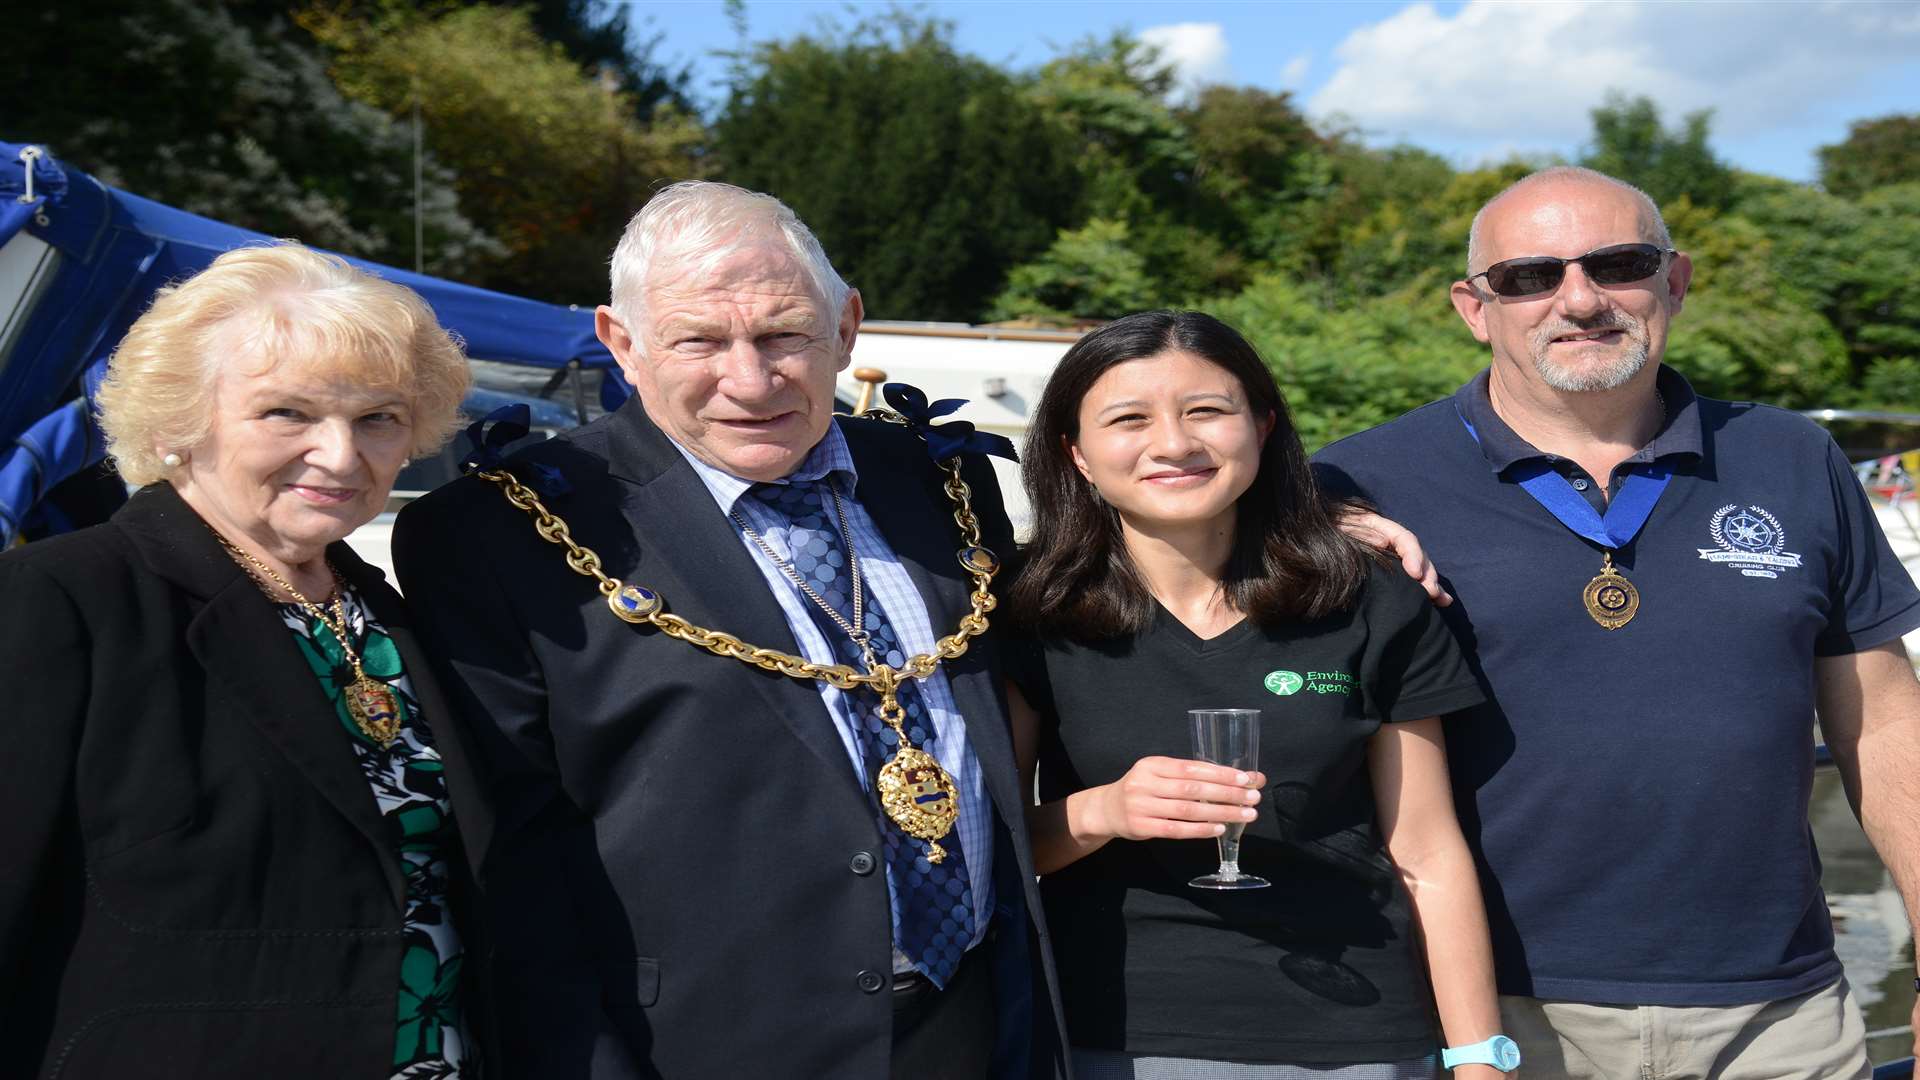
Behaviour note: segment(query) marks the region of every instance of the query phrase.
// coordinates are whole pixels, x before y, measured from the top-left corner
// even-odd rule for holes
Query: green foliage
[[[1398,416],[1411,409],[1449,395],[1486,363],[1484,350],[1460,324],[1443,294],[1386,296],[1344,309],[1327,310],[1292,282],[1275,274],[1260,277],[1239,295],[1216,302],[1208,309],[1249,337],[1274,372],[1288,400],[1296,426],[1309,450]]]
[[[1076,210],[1093,217],[1120,217],[1178,200],[1184,181],[1199,167],[1197,153],[1188,133],[1164,98],[1172,85],[1172,70],[1160,62],[1157,51],[1122,35],[1107,40],[1083,42],[1072,51],[1042,67],[1026,94],[1056,126],[1073,154],[1083,202]]]
[[[1920,358],[1908,357],[1885,358],[1874,362],[1862,380],[1853,402],[1856,407],[1910,412],[1920,410]]]
[[[1731,201],[1735,182],[1733,170],[1718,159],[1707,145],[1712,111],[1704,110],[1687,115],[1677,130],[1663,128],[1657,106],[1647,96],[1631,98],[1617,92],[1608,94],[1605,104],[1593,110],[1594,136],[1589,152],[1579,163],[1638,186],[1662,206],[1683,196],[1700,206],[1723,208]]]
[[[677,69],[657,62],[654,57],[664,41],[664,32],[656,30],[643,36],[631,21],[632,6],[602,0],[496,0],[500,6],[527,10],[534,28],[542,38],[561,46],[577,64],[614,75],[633,106],[635,119],[644,122],[653,116],[657,105],[670,105],[686,113],[694,108],[688,91],[692,67],[683,61]]]
[[[1820,148],[1821,181],[1826,190],[1835,195],[1851,198],[1860,196],[1878,187],[1920,180],[1920,114],[1904,114],[1852,123],[1845,141]]]
[[[995,320],[1036,320],[1069,324],[1075,315],[1109,319],[1153,306],[1155,299],[1145,271],[1145,260],[1128,246],[1128,228],[1123,222],[1095,219],[1079,230],[1063,230],[1050,248],[1039,259],[1016,268],[1010,273],[1007,288],[995,299],[988,318]]]
[[[1795,409],[1827,405],[1843,400],[1847,374],[1845,346],[1836,331],[1819,316],[1778,293],[1745,296],[1714,291],[1689,301],[1682,316],[1674,322],[1665,359],[1685,374],[1701,393],[1715,397],[1757,400]]]
[[[1710,396],[1754,400],[1790,407],[1832,405],[1844,398],[1849,379],[1846,343],[1818,312],[1792,270],[1792,261],[1776,234],[1746,216],[1717,214],[1682,199],[1665,210],[1677,247],[1690,254],[1696,271],[1682,311],[1673,322],[1665,359],[1688,376],[1698,390]]]
[[[1738,212],[1771,239],[1779,273],[1844,339],[1856,373],[1863,373],[1875,360],[1891,356],[1920,355],[1920,275],[1913,269],[1920,264],[1920,182],[1876,188],[1857,201],[1844,200],[1800,185],[1776,185],[1743,201]]]
[[[960,320],[976,318],[1000,290],[1011,266],[1045,249],[1068,219],[1074,188],[1068,152],[1055,130],[1005,72],[954,51],[948,26],[896,13],[890,17],[761,47],[748,56],[713,132],[723,179],[782,197],[813,228],[836,265],[862,293],[869,315],[884,318]]]
[[[1174,111],[1193,147],[1198,180],[1216,197],[1229,201],[1244,198],[1257,201],[1272,193],[1290,190],[1301,184],[1304,172],[1312,168],[1308,157],[1328,145],[1293,104],[1290,93],[1277,94],[1254,88],[1213,85],[1203,89],[1192,103]]]
[[[508,248],[504,257],[475,274],[478,282],[553,301],[583,301],[606,295],[605,262],[629,216],[643,201],[650,184],[700,174],[694,154],[701,133],[692,119],[669,105],[658,106],[648,126],[634,120],[635,102],[613,79],[590,76],[558,44],[540,39],[526,10],[485,6],[455,8],[436,15],[397,5],[371,22],[338,10],[312,9],[302,20],[334,53],[334,78],[349,96],[399,116],[417,107],[424,118],[426,143],[437,158],[455,167],[462,206],[495,228]]]
[[[1920,263],[1920,180],[1880,187],[1863,195],[1858,204],[1865,217],[1857,242],[1861,251],[1855,261],[1856,301],[1861,317],[1848,323],[1857,327],[1858,353],[1864,356],[1920,355],[1920,276],[1915,269]]]
[[[1195,165],[1180,206],[1188,226],[1172,250],[1184,254],[1201,273],[1181,273],[1183,266],[1169,259],[1153,259],[1172,296],[1188,297],[1234,291],[1244,286],[1251,268],[1257,264],[1304,269],[1307,262],[1290,258],[1321,219],[1319,210],[1338,189],[1328,151],[1333,143],[1317,134],[1286,93],[1275,94],[1251,88],[1211,86],[1174,112],[1194,147]]]
[[[423,116],[427,269],[522,294],[575,302],[604,296],[604,263],[624,222],[660,180],[707,174],[778,195],[799,211],[878,318],[1086,320],[1171,304],[1213,310],[1243,327],[1282,377],[1307,442],[1319,444],[1449,393],[1488,359],[1446,303],[1446,285],[1461,274],[1469,221],[1490,196],[1548,161],[1515,161],[1466,171],[1413,146],[1370,147],[1353,132],[1314,126],[1286,93],[1217,85],[1176,101],[1172,68],[1156,50],[1123,33],[1081,41],[1034,70],[1013,72],[956,50],[949,25],[898,10],[733,53],[729,94],[708,131],[686,108],[687,75],[654,62],[662,37],[635,31],[627,7],[604,0],[316,0],[291,23],[287,0],[106,0],[86,5],[39,4],[9,24],[21,54],[91,56],[90,73],[51,90],[32,65],[0,66],[0,136],[49,141],[56,153],[118,185],[223,220],[402,265],[413,261],[412,111]],[[1920,409],[1920,113],[1865,120],[1821,154],[1823,189],[1734,171],[1711,151],[1711,115],[1695,112],[1668,128],[1652,100],[1613,93],[1597,110],[1582,163],[1639,185],[1657,200],[1696,275],[1665,355],[1706,393],[1786,404]],[[735,0],[725,10],[746,42],[746,5]]]
[[[312,43],[271,4],[211,4],[195,0],[37,5],[9,19],[10,42],[20,57],[88,57],[86,75],[49,80],[58,67],[31,63],[0,64],[0,136],[48,143],[56,155],[112,185],[232,224],[406,267],[413,263],[413,142],[410,129],[375,109],[349,100],[336,89]],[[424,232],[434,272],[461,275],[500,250],[495,238],[462,205],[445,162],[430,154],[424,162]]]

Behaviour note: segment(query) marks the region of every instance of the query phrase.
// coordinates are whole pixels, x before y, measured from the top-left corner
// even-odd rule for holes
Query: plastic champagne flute
[[[1189,709],[1193,755],[1200,760],[1244,771],[1257,769],[1260,711],[1253,709]],[[1216,872],[1195,878],[1188,883],[1191,887],[1222,890],[1263,888],[1271,884],[1267,879],[1241,872],[1238,864],[1244,821],[1225,824],[1225,832],[1217,838],[1220,862]]]

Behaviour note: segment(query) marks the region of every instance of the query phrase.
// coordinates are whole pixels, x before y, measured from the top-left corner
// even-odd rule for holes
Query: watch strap
[[[1520,1065],[1520,1056],[1517,1045],[1505,1034],[1497,1034],[1479,1042],[1465,1046],[1443,1048],[1440,1059],[1444,1069],[1449,1069],[1468,1064],[1488,1064],[1508,1073]]]

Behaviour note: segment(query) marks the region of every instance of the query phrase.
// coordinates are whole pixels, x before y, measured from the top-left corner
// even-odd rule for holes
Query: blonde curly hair
[[[166,477],[165,452],[190,452],[208,436],[212,423],[215,382],[220,372],[245,360],[255,374],[292,362],[308,375],[347,378],[360,385],[399,391],[412,405],[414,458],[437,451],[459,424],[459,407],[470,384],[470,370],[461,343],[439,325],[431,309],[417,293],[292,241],[226,251],[197,275],[161,289],[114,351],[96,400],[109,454],[126,482],[143,486]]]

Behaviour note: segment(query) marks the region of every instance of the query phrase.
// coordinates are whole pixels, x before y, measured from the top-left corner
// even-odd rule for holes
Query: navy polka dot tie
[[[895,945],[929,979],[943,989],[973,938],[975,922],[969,875],[957,828],[940,841],[947,854],[942,863],[930,863],[925,843],[902,832],[880,809],[873,781],[898,748],[898,735],[879,718],[880,694],[866,687],[840,694],[841,717],[856,731],[866,766],[869,793],[880,827],[898,933]],[[852,582],[828,480],[754,485],[750,494],[792,524],[770,531],[785,536],[791,564],[812,589],[852,625]],[[863,617],[876,661],[897,668],[908,659],[870,586],[864,590]],[[911,744],[932,755],[935,733],[915,680],[902,680],[895,695],[906,716],[902,723]],[[866,666],[859,647],[818,605],[807,599],[804,606],[834,650],[836,660],[863,672]]]

